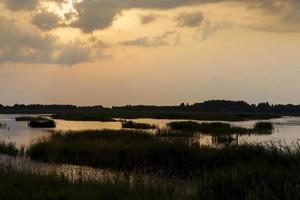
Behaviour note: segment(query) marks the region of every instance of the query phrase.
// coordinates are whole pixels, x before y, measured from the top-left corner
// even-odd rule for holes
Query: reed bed
[[[178,192],[172,184],[160,182],[148,182],[142,179],[137,179],[132,181],[121,179],[117,177],[113,180],[89,181],[83,181],[71,182],[66,178],[62,176],[52,175],[46,175],[34,174],[26,172],[20,172],[9,168],[4,169],[0,169],[0,199],[32,199],[36,200],[53,199],[79,200],[94,199],[113,200],[111,199],[120,200],[135,200],[139,199],[146,200],[150,200],[154,199],[161,200],[170,200],[177,199],[179,200],[195,198],[191,195],[186,196],[184,192]]]
[[[160,140],[157,136],[141,131],[135,131],[121,130],[117,131],[109,130],[98,131],[64,132],[55,133],[49,138],[45,138],[31,145],[27,151],[27,155],[34,160],[57,163],[65,163],[90,166],[130,172],[141,172],[164,177],[176,177],[182,179],[193,179],[198,176],[206,170],[212,170],[227,167],[233,167],[240,164],[255,165],[262,163],[266,165],[281,165],[288,166],[294,163],[299,164],[300,156],[299,146],[297,147],[298,151],[289,151],[289,153],[276,145],[269,146],[260,144],[252,145],[248,144],[227,146],[221,149],[217,149],[209,147],[200,147],[197,145],[188,145],[184,142],[167,140]]]
[[[157,129],[157,125],[154,124],[140,123],[135,122],[131,121],[126,121],[122,122],[122,128],[138,129]]]
[[[3,141],[1,142],[0,143],[0,154],[6,154],[12,156],[17,156],[19,152],[19,151],[16,146],[15,143],[10,143],[12,142],[8,143]]]

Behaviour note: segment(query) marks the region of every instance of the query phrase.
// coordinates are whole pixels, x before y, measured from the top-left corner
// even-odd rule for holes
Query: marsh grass
[[[273,165],[288,166],[294,163],[299,164],[299,149],[297,153],[286,153],[280,148],[273,145],[269,146],[263,145],[235,145],[227,146],[221,149],[217,149],[209,147],[200,147],[197,145],[188,145],[183,142],[172,142],[168,140],[162,140],[155,136],[142,131],[135,131],[121,130],[117,131],[109,130],[101,131],[61,132],[53,134],[50,138],[45,138],[31,145],[27,151],[27,155],[33,159],[46,162],[63,163],[82,165],[132,172],[140,172],[163,177],[175,177],[183,179],[192,179],[199,176],[204,171],[227,167],[234,167],[235,165],[246,164],[250,166],[255,166],[261,164],[273,166]]]
[[[300,195],[299,189],[300,175],[298,168],[294,167],[288,169],[282,166],[256,165],[258,166],[243,164],[232,167],[227,167],[218,169],[211,171],[204,171],[194,183],[195,189],[186,191],[184,183],[178,188],[178,182],[169,180],[163,180],[159,181],[155,180],[149,181],[142,177],[132,180],[115,177],[113,180],[109,179],[102,179],[97,181],[83,180],[71,181],[66,177],[53,174],[47,175],[29,173],[17,171],[9,167],[0,169],[0,199],[33,199],[37,200],[52,199],[81,200],[90,199],[88,200],[98,199],[109,200],[113,199],[118,200],[141,200],[192,200],[196,199],[219,200],[238,200],[243,199],[247,200],[258,199],[299,199]]]
[[[258,122],[254,125],[253,132],[260,134],[268,133],[270,134],[272,133],[274,129],[274,125],[270,122]]]
[[[9,129],[8,125],[4,123],[0,123],[0,129]]]
[[[33,174],[25,172],[19,172],[10,168],[6,169],[0,169],[0,199],[32,199],[37,200],[52,199],[83,200],[87,199],[91,200],[95,199],[112,200],[112,199],[119,200],[127,199],[128,200],[134,199],[133,200],[139,199],[146,200],[155,199],[160,200],[182,199],[191,198],[191,194],[189,197],[185,196],[184,192],[180,193],[176,191],[174,185],[160,182],[147,182],[143,179],[139,179],[132,181],[121,179],[117,177],[113,180],[89,181],[83,181],[71,182],[66,178],[62,176],[52,175],[45,175]]]
[[[15,144],[16,143],[11,143],[3,142],[4,141],[0,142],[0,154],[6,154],[12,156],[17,156],[19,151],[18,150]]]
[[[199,132],[204,133],[215,136],[229,135],[232,134],[247,134],[251,133],[252,129],[244,128],[243,127],[231,126],[230,124],[218,122],[210,123],[200,123],[192,121],[179,121],[177,122],[171,122],[167,124],[168,127],[173,130],[189,132],[194,133]]]
[[[298,164],[289,166],[288,168],[283,165],[273,165],[275,166],[261,164],[253,165],[238,165],[234,167],[220,169],[204,173],[200,179],[199,190],[199,198],[202,199],[217,200],[221,199],[226,200],[238,200],[243,199],[247,200],[258,199],[300,199],[300,180],[299,161]]]
[[[28,125],[29,127],[34,128],[55,128],[56,126],[56,124],[54,120],[44,119],[40,120],[34,120],[29,122]]]
[[[131,121],[126,121],[122,122],[122,128],[138,129],[157,129],[157,125],[154,124],[140,123],[135,122]]]
[[[198,132],[192,131],[188,131],[174,130],[167,128],[160,128],[155,131],[155,136],[158,137],[163,137],[174,138],[179,137],[177,138],[186,137],[192,137]]]
[[[37,121],[46,120],[48,119],[40,116],[36,117],[28,116],[19,116],[21,117],[16,117],[15,120],[18,121],[23,121],[27,122],[32,121]]]

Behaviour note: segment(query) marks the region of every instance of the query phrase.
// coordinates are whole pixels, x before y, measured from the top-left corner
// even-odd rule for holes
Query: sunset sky
[[[132,104],[143,104],[172,105],[184,102],[192,103],[210,99],[224,99],[243,100],[253,103],[268,101],[272,103],[300,103],[300,0],[294,0],[0,0],[0,104],[30,103],[91,105],[101,104],[106,106]]]

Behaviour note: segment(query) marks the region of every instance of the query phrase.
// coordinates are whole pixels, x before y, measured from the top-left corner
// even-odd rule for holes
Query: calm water
[[[107,129],[121,129],[121,122],[95,122],[77,121],[55,120],[57,124],[57,127],[53,129],[32,129],[28,127],[27,122],[19,122],[15,121],[15,117],[23,115],[0,115],[0,123],[7,124],[7,128],[0,129],[0,141],[4,141],[15,142],[18,146],[23,145],[27,145],[29,144],[41,136],[45,136],[50,134],[49,130],[85,130],[90,129],[94,130]],[[300,139],[300,117],[283,117],[283,118],[268,120],[257,120],[238,122],[227,122],[236,126],[240,126],[244,127],[249,128],[253,127],[256,122],[261,121],[268,121],[273,123],[275,128],[272,134],[262,135],[254,135],[256,134],[240,136],[232,135],[231,142],[239,143],[250,142],[258,142],[279,141],[284,142],[288,144],[295,142]],[[179,120],[151,119],[137,119],[132,121],[146,123],[155,124],[159,126],[159,128],[165,128],[167,123]],[[196,139],[198,143],[205,145],[213,145],[217,143],[216,138],[199,133]],[[205,121],[197,121],[201,123]],[[36,115],[30,115],[33,116],[38,116]]]

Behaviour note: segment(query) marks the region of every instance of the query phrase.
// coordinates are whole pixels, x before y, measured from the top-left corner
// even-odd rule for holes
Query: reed
[[[289,165],[295,163],[299,164],[300,156],[300,148],[297,147],[299,153],[284,153],[281,148],[274,145],[269,146],[260,144],[254,145],[235,145],[227,146],[221,149],[217,149],[209,147],[200,147],[196,145],[188,145],[184,142],[167,140],[162,140],[158,137],[142,131],[135,131],[121,130],[117,131],[109,130],[102,131],[62,132],[53,134],[50,138],[45,138],[33,144],[28,148],[27,153],[32,159],[47,162],[76,164],[131,172],[141,172],[164,177],[177,177],[183,179],[192,179],[199,176],[205,170],[211,170],[243,164],[256,165],[260,162],[270,166],[277,165]]]
[[[126,121],[122,122],[122,128],[138,129],[156,129],[157,127],[157,125],[144,123],[139,123],[131,121]]]

